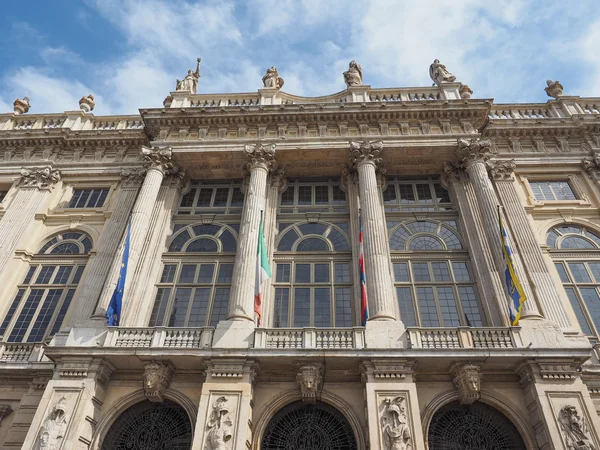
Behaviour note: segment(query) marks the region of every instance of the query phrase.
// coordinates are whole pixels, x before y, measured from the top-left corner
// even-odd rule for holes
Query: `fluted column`
[[[244,153],[247,160],[246,168],[250,173],[249,185],[244,203],[240,227],[239,239],[237,249],[232,278],[232,286],[230,295],[228,320],[254,321],[254,289],[259,226],[261,213],[265,208],[266,181],[269,172],[275,165],[275,145],[259,144],[244,146]]]
[[[474,139],[470,140],[459,139],[457,153],[458,165],[466,170],[473,185],[480,213],[499,274],[503,274],[506,267],[501,246],[497,207],[499,203],[491,181],[488,175],[486,164],[493,154],[490,147],[491,142],[487,140]],[[527,297],[527,301],[523,305],[521,318],[534,317],[540,317],[536,302],[534,297],[517,250],[516,248],[512,248],[514,255],[516,273]],[[506,300],[508,306],[508,297]]]
[[[572,326],[569,320],[550,271],[547,265],[526,212],[521,203],[515,186],[513,174],[516,164],[512,161],[496,161],[490,165],[490,174],[494,181],[506,213],[506,220],[511,226],[513,233],[513,239],[521,257],[526,271],[531,281],[531,285],[539,303],[542,315],[547,319],[553,321],[565,329]]]
[[[377,181],[376,170],[382,163],[380,155],[383,145],[381,141],[373,142],[350,142],[350,167],[356,170],[358,174],[360,201],[363,231],[363,239],[366,281],[367,294],[369,305],[370,321],[387,320],[392,321],[397,320],[394,291],[394,287],[390,271],[390,255],[383,206]]]
[[[353,264],[351,264],[351,268],[353,283],[353,294],[352,298],[356,299],[353,306],[355,317],[357,317],[356,324],[360,324],[361,312],[361,287],[358,261],[359,259],[360,247],[358,239],[359,233],[359,218],[360,204],[358,182],[356,171],[351,171],[348,165],[344,165],[342,173],[342,186],[345,190],[347,198],[350,217],[349,225]]]

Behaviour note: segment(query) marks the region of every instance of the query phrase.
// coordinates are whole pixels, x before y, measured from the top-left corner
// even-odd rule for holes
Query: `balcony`
[[[352,328],[258,328],[255,332],[254,348],[259,349],[361,349],[365,348],[364,327],[355,327]]]
[[[4,342],[0,344],[0,368],[3,363],[35,363],[45,361],[50,361],[46,358],[44,358],[44,344],[40,343],[24,343],[16,342],[12,343]]]
[[[501,349],[524,348],[519,327],[505,328],[482,327],[480,328],[464,327],[456,328],[407,328],[410,347],[412,349]]]
[[[210,327],[196,328],[174,328],[158,327],[150,328],[146,327],[142,328],[133,328],[109,327],[108,332],[103,347],[128,348],[175,348],[182,349],[186,348],[207,349],[211,347],[214,328]]]

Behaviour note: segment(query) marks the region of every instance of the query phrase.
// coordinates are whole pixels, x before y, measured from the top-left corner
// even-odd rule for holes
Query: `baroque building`
[[[200,59],[159,108],[142,109],[134,116],[94,116],[94,96],[82,97],[79,110],[45,114],[30,111],[30,99],[16,99],[13,113],[0,115],[0,439],[2,449],[191,449],[198,450],[285,449],[394,450],[495,449],[592,450],[600,447],[600,99],[563,95],[561,83],[548,80],[549,102],[536,104],[500,104],[471,97],[473,92],[436,60],[429,69],[433,87],[382,89],[363,84],[363,68],[353,60],[343,78],[348,88],[336,94],[311,99],[282,92],[283,80],[275,67],[268,69],[258,92],[235,94],[198,94]],[[516,273],[526,296],[518,325],[511,326],[497,206],[501,208],[514,255]],[[131,231],[120,325],[107,327],[106,312],[121,272],[128,222]],[[261,284],[261,310],[255,311],[256,255],[262,228],[272,277]],[[359,262],[361,229],[369,316],[363,327]]]

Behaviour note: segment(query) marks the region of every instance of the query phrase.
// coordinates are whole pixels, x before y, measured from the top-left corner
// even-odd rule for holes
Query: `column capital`
[[[161,147],[163,148],[156,147],[150,148],[142,146],[141,155],[144,162],[144,166],[147,170],[152,169],[157,169],[165,175],[176,173],[179,171],[179,167],[174,162],[172,157],[173,153],[171,147]]]
[[[491,149],[491,141],[486,139],[472,138],[474,139],[459,139],[456,153],[458,165],[462,168],[466,169],[473,164],[479,162],[485,163],[497,152]]]
[[[132,169],[123,169],[121,172],[121,177],[123,186],[132,187],[138,187],[142,183],[147,171],[143,168],[136,168]]]
[[[350,141],[349,167],[352,169],[356,169],[361,165],[365,163],[371,163],[377,168],[381,170],[383,169],[383,160],[380,155],[383,149],[383,141],[370,141],[372,142],[366,141]]]
[[[462,170],[458,165],[453,162],[449,161],[445,161],[443,164],[441,176],[441,182],[444,187],[447,188],[452,184],[460,181],[462,174]]]
[[[282,167],[278,167],[271,171],[271,176],[270,183],[272,187],[277,187],[279,192],[282,192],[287,186],[287,178],[285,173],[285,169]]]
[[[28,187],[40,189],[49,189],[56,183],[61,180],[61,172],[50,165],[42,167],[24,168],[21,171],[20,185],[23,187]]]
[[[165,185],[178,190],[181,192],[185,190],[190,180],[185,171],[185,170],[181,169],[177,172],[173,173],[166,177],[163,181],[163,185]]]
[[[487,166],[488,172],[491,178],[496,181],[513,181],[513,174],[516,167],[516,163],[512,160],[495,160],[493,161],[488,161]]]
[[[269,171],[276,168],[275,153],[276,144],[254,143],[256,144],[245,144],[243,149],[247,162],[245,168],[249,171],[257,167],[262,167]]]

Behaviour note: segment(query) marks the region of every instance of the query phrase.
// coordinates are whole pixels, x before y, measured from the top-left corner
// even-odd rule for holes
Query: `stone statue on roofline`
[[[28,112],[30,108],[30,101],[29,97],[26,96],[22,99],[18,98],[14,101],[13,105],[15,114],[23,114]]]
[[[284,84],[284,79],[279,76],[277,68],[273,66],[269,69],[267,69],[265,74],[262,79],[265,88],[273,88],[280,89]]]
[[[94,95],[92,94],[87,95],[89,96],[83,96],[79,101],[79,105],[81,110],[85,113],[87,113],[93,110],[95,106]]]
[[[447,70],[445,65],[440,63],[439,59],[435,59],[433,63],[430,65],[429,72],[431,78],[434,82],[434,84],[438,86],[443,83],[456,81],[456,77],[451,73]]]
[[[563,95],[563,87],[558,80],[554,81],[548,78],[547,82],[547,86],[545,89],[545,91],[549,97],[556,98],[557,98],[562,95]]]
[[[353,60],[349,64],[349,69],[343,73],[345,83],[346,83],[347,87],[357,86],[362,85],[362,78],[363,80],[362,72],[362,68],[360,64]]]
[[[196,94],[198,85],[198,80],[200,77],[200,68],[201,58],[197,58],[197,65],[195,73],[190,69],[187,74],[183,80],[177,80],[176,85],[176,91],[187,91],[192,94]]]

